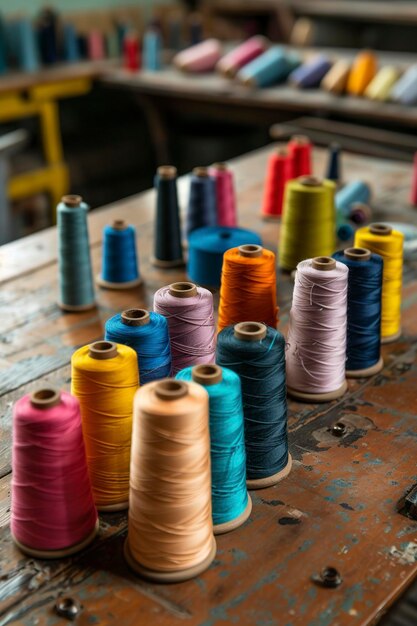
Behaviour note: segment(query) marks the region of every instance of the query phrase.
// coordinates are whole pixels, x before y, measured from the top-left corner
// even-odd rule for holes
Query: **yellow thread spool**
[[[383,224],[370,224],[372,225],[357,230],[355,235],[354,246],[366,248],[379,255],[383,258],[382,314],[381,333],[381,343],[388,343],[396,340],[401,334],[401,297],[403,253],[403,234]]]
[[[348,94],[359,96],[363,95],[366,88],[377,73],[377,58],[371,51],[363,51],[358,54],[355,59],[350,73],[348,79],[347,88]]]
[[[289,271],[295,268],[300,261],[306,258],[313,258],[319,256],[329,256],[334,252],[335,244],[335,218],[334,195],[336,186],[333,181],[326,180],[322,181],[312,176],[304,176],[286,183],[284,195],[284,202],[279,251],[279,267]]]
[[[87,461],[92,485],[94,500],[99,511],[113,511],[127,509],[129,497],[129,472],[133,403],[134,395],[139,385],[139,378],[136,352],[131,347],[107,341],[100,341],[79,349],[72,355],[72,392],[80,401],[83,433],[85,442]]]
[[[384,101],[388,100],[393,87],[399,78],[400,74],[399,70],[393,66],[385,66],[380,70],[366,88],[364,94],[367,98],[378,101]]]

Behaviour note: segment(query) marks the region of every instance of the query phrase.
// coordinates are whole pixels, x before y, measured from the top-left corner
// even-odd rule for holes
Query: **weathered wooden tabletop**
[[[1,427],[0,488],[0,624],[53,625],[66,623],[54,613],[54,603],[60,594],[73,597],[84,605],[77,624],[138,624],[219,626],[236,623],[247,626],[363,626],[373,623],[417,574],[417,523],[397,513],[396,502],[417,479],[417,391],[417,284],[416,265],[406,264],[403,297],[403,336],[398,342],[384,347],[385,369],[371,380],[350,380],[348,393],[341,399],[324,405],[289,403],[289,439],[295,467],[289,477],[277,486],[252,493],[254,508],[250,520],[240,529],[217,538],[218,554],[209,570],[193,581],[169,586],[150,584],[131,574],[122,557],[122,547],[126,532],[126,514],[100,515],[100,536],[88,549],[73,558],[52,562],[25,558],[12,544],[9,531],[10,500],[11,412],[13,401],[47,381],[69,389],[70,359],[73,348],[102,337],[104,320],[128,306],[152,307],[152,295],[159,286],[184,278],[182,271],[162,271],[152,268],[149,262],[152,241],[154,194],[152,190],[92,213],[89,218],[94,269],[99,270],[102,227],[114,218],[126,218],[138,228],[141,270],[146,286],[129,292],[98,291],[98,310],[81,314],[63,314],[57,306],[56,232],[54,228],[0,248],[1,355],[0,360]],[[376,215],[414,222],[416,213],[407,203],[412,168],[400,164],[344,154],[344,176],[347,180],[361,177],[373,183]],[[268,148],[237,159],[233,164],[237,182],[240,224],[259,230],[267,246],[276,249],[278,227],[258,219]],[[310,577],[327,565],[338,567],[344,582],[336,590],[315,586]],[[289,277],[278,274],[278,290],[283,330],[287,322],[292,286]],[[328,430],[336,421],[346,422],[348,434],[337,439]],[[319,151],[315,156],[315,173],[322,174],[326,155]],[[186,180],[180,182],[182,200],[186,199]]]

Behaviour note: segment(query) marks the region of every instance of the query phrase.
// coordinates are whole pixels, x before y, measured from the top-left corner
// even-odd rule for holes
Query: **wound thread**
[[[122,220],[114,220],[112,224],[105,226],[103,233],[102,256],[102,270],[97,282],[103,287],[116,289],[131,288],[140,284],[141,280],[139,272],[136,245],[136,229]]]
[[[288,180],[293,177],[294,166],[292,157],[285,148],[279,148],[269,156],[264,187],[264,193],[261,213],[264,218],[279,218],[282,213],[283,201],[285,185]]]
[[[216,163],[209,169],[209,173],[215,182],[216,205],[217,211],[217,217],[216,221],[219,226],[233,227],[237,227],[236,200],[233,172],[223,163]]]
[[[219,72],[223,74],[228,78],[234,78],[239,70],[259,56],[268,48],[269,44],[268,40],[262,36],[257,35],[248,39],[240,45],[235,48],[221,58],[217,64],[216,69]]]
[[[376,57],[371,51],[362,51],[355,58],[348,78],[347,87],[347,92],[352,95],[360,96],[363,95],[367,87],[377,73],[378,62]]]
[[[187,212],[187,218],[186,227],[187,237],[193,231],[199,228],[209,226],[216,226],[217,220],[216,184],[214,179],[210,176],[208,168],[202,167],[194,168],[190,179],[189,198]]]
[[[289,163],[288,167],[289,169],[288,178],[291,179],[297,178],[301,176],[310,176],[312,171],[312,144],[309,139],[309,138],[303,135],[296,135],[291,138],[287,145],[287,148],[289,156]]]
[[[284,82],[292,71],[299,65],[300,61],[298,55],[294,53],[288,53],[282,48],[278,46],[271,46],[271,47],[241,69],[236,76],[237,81],[249,87],[253,87],[262,88]]]
[[[317,87],[321,81],[331,68],[332,64],[330,60],[325,55],[319,54],[293,71],[289,77],[289,81],[299,88],[310,88]]]
[[[185,72],[194,73],[202,73],[212,71],[216,66],[221,57],[221,45],[219,40],[212,38],[200,43],[198,43],[175,55],[173,59],[173,64],[179,69]]]
[[[181,227],[177,188],[177,171],[175,167],[171,166],[162,166],[158,168],[154,181],[154,185],[156,190],[156,207],[155,230],[154,251],[153,264],[159,267],[171,267],[180,266],[184,264],[181,240]]]

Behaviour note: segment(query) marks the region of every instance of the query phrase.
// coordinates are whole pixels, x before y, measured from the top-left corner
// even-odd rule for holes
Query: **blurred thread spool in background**
[[[337,213],[342,217],[349,218],[354,204],[359,203],[368,204],[371,197],[371,190],[369,184],[361,180],[355,180],[347,184],[335,193],[335,204]]]
[[[22,551],[31,556],[39,558],[63,558],[84,548],[94,539],[98,529],[98,520],[93,498],[87,466],[81,423],[79,402],[68,393],[45,387],[23,397],[16,402],[13,411],[13,443],[11,497],[11,532],[13,540]]]
[[[290,82],[299,88],[311,88],[319,86],[321,81],[330,69],[332,64],[326,56],[322,54],[318,54],[313,58],[311,60],[307,61],[297,68],[290,74],[289,79]]]
[[[246,65],[237,73],[236,78],[237,81],[249,87],[256,87],[261,88],[270,86],[285,81],[290,73],[299,65],[299,58],[297,54],[285,52],[280,46],[272,46],[255,59]]]
[[[364,94],[367,98],[378,101],[387,101],[391,93],[394,84],[398,81],[400,74],[399,70],[393,66],[386,66],[381,68],[368,85],[365,90]]]
[[[278,308],[276,298],[276,283],[275,254],[258,245],[246,244],[241,246],[227,250],[224,255],[223,260],[218,317],[218,333],[224,328],[239,322],[248,321],[260,321],[276,329],[278,321]]]
[[[347,313],[348,267],[327,256],[302,261],[297,266],[292,304],[290,315],[286,357],[287,373],[287,392],[296,399],[304,401],[323,402],[343,396],[347,388],[345,375]]]
[[[209,394],[209,418],[212,494],[212,515],[214,527],[214,534],[221,534],[234,530],[243,524],[249,517],[252,509],[252,501],[247,492],[246,479],[246,458],[241,383],[238,375],[231,370],[213,365],[201,365],[184,369],[176,375],[177,380],[192,381],[203,386]]]
[[[42,63],[48,65],[55,63],[58,59],[58,46],[57,37],[58,15],[50,8],[44,8],[40,13],[37,22],[37,29],[39,50]]]
[[[263,218],[266,219],[276,220],[281,216],[282,212],[284,192],[286,182],[292,177],[293,169],[293,165],[292,160],[288,153],[288,150],[284,147],[279,147],[269,156],[264,189],[263,202],[261,212]]]
[[[63,44],[63,56],[65,61],[72,62],[78,62],[81,58],[81,56],[77,34],[74,27],[71,23],[65,23],[62,30]]]
[[[166,317],[168,324],[171,345],[172,371],[173,375],[188,366],[202,364],[210,364],[214,362],[215,352],[215,326],[213,306],[213,297],[210,291],[189,282],[177,282],[158,290],[154,296],[154,311]]]
[[[140,285],[142,282],[139,272],[136,248],[136,230],[132,225],[128,225],[124,220],[117,219],[110,225],[105,226],[103,233],[102,256],[102,268],[101,273],[97,278],[97,283],[104,288],[120,290],[121,289],[129,289]]]
[[[140,383],[142,385],[171,375],[171,353],[167,320],[162,315],[142,309],[127,309],[107,320],[105,324],[105,340],[126,345],[134,349],[137,355]]]
[[[18,63],[21,70],[29,72],[36,72],[39,68],[39,57],[35,33],[31,21],[27,18],[19,18],[15,23],[18,51]]]
[[[222,50],[220,42],[217,39],[211,38],[186,49],[175,55],[172,62],[181,71],[192,73],[205,73],[213,70],[220,59]]]
[[[344,60],[337,60],[334,64],[324,76],[321,82],[320,87],[324,90],[339,96],[345,92],[350,71],[351,66],[349,62]]]
[[[336,184],[340,183],[342,177],[341,174],[341,149],[340,145],[336,143],[332,143],[329,147],[328,161],[327,168],[327,172],[325,176],[326,179],[334,181]]]
[[[217,62],[216,70],[224,75],[228,78],[233,79],[239,70],[250,62],[261,55],[269,46],[269,42],[264,36],[257,35],[248,39],[225,55]]]
[[[383,224],[372,224],[356,231],[354,246],[366,248],[379,255],[383,258],[382,314],[381,333],[381,343],[393,342],[401,336],[401,305],[403,250],[403,234]]]
[[[145,71],[154,72],[159,71],[162,67],[162,38],[159,29],[151,27],[146,30],[143,37],[142,60],[142,66]]]
[[[189,34],[189,38],[191,46],[197,45],[203,41],[203,21],[202,16],[199,12],[194,12],[188,16],[187,23],[188,21]]]
[[[293,135],[287,145],[287,148],[289,156],[289,171],[288,175],[289,179],[297,178],[300,176],[309,176],[312,171],[312,144],[307,136],[303,135]]]
[[[322,181],[314,177],[304,176],[287,182],[284,198],[284,208],[280,235],[279,254],[279,266],[286,270],[293,270],[300,261],[307,257],[330,255],[334,252],[335,242],[335,217],[334,200],[335,182],[326,180]]]
[[[378,62],[376,57],[371,51],[361,51],[355,58],[348,78],[347,91],[349,94],[359,96],[363,95],[367,87],[377,73]]]
[[[412,180],[411,184],[410,197],[410,202],[413,206],[417,206],[417,152],[415,152],[413,160]]]
[[[218,336],[216,359],[219,365],[231,368],[241,379],[245,429],[245,441],[247,460],[247,485],[250,490],[268,487],[277,483],[289,474],[292,464],[291,456],[288,451],[287,430],[287,409],[285,371],[285,341],[281,333],[259,322],[240,322],[233,327],[225,328]]]
[[[85,311],[96,307],[92,272],[87,217],[88,205],[84,203],[81,197],[76,195],[66,195],[58,205],[57,210],[58,244],[59,297],[59,305],[61,309],[72,312]]]
[[[214,163],[209,169],[209,174],[215,181],[216,206],[217,210],[217,219],[216,221],[218,226],[237,227],[236,200],[233,171],[229,169],[226,163]]]
[[[156,209],[155,228],[154,255],[151,261],[156,267],[167,268],[176,267],[184,265],[183,253],[181,242],[181,227],[177,188],[177,168],[169,166],[159,166],[154,180],[154,184],[156,191]]]
[[[80,348],[72,355],[71,363],[72,369],[72,394],[78,398],[80,404],[84,438],[87,456],[87,462],[91,479],[95,503],[99,511],[118,511],[128,508],[129,490],[129,471],[133,398],[139,384],[137,357],[136,352],[128,346],[106,341],[100,341]]]
[[[216,546],[213,534],[211,497],[209,415],[208,391],[196,383],[169,379],[150,383],[141,388],[135,396],[132,445],[128,534],[125,544],[125,557],[130,567],[141,576],[160,582],[179,582],[196,576],[209,567],[215,556]]]
[[[348,280],[347,329],[346,376],[351,378],[368,377],[378,373],[383,367],[380,345],[381,323],[381,302],[383,262],[381,257],[364,248],[349,248],[332,255],[335,260],[346,265],[349,269]]]
[[[193,231],[190,235],[188,241],[189,246],[188,250],[187,273],[188,277],[195,283],[210,287],[220,287],[223,256],[228,249],[237,247],[244,244],[249,244],[262,245],[262,240],[258,234],[249,230],[238,228],[231,228],[215,226],[202,228]]]
[[[186,229],[187,237],[193,230],[207,226],[215,226],[217,222],[216,182],[210,175],[208,167],[197,167],[193,169],[190,179],[189,196],[187,211]]]
[[[417,64],[408,68],[394,86],[390,94],[391,99],[400,103],[410,105],[417,103]]]
[[[135,72],[139,70],[141,63],[139,47],[139,42],[137,34],[133,32],[129,32],[124,36],[123,43],[123,65],[126,70]]]
[[[98,61],[103,59],[106,57],[104,36],[99,30],[94,29],[89,32],[87,39],[88,43],[88,56],[90,60]]]

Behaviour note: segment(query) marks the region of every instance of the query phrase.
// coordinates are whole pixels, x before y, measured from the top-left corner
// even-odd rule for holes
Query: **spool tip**
[[[110,359],[116,357],[118,353],[117,346],[116,342],[104,341],[98,341],[89,345],[89,351],[88,353],[90,357],[99,360],[105,360]]]
[[[304,135],[295,135],[293,136],[292,136],[290,141],[299,145],[303,145],[310,144],[310,140],[308,136]]]
[[[62,197],[61,202],[67,206],[70,207],[79,207],[83,200],[81,196],[79,195],[71,194],[67,194]]]
[[[176,178],[177,174],[177,168],[173,166],[169,165],[164,165],[157,168],[157,173],[161,178],[168,179],[172,179]]]
[[[318,177],[312,176],[299,176],[297,180],[299,183],[305,186],[309,186],[313,187],[314,186],[318,186],[322,185],[322,179],[321,181]]]
[[[50,408],[59,404],[60,400],[60,392],[56,389],[52,387],[48,388],[42,388],[35,391],[30,394],[30,401],[32,405],[36,408],[45,409]]]
[[[238,339],[245,341],[259,341],[265,338],[267,333],[267,327],[264,323],[247,321],[245,322],[240,322],[234,326],[234,336]]]
[[[320,257],[316,257],[312,259],[312,267],[317,270],[326,271],[334,270],[336,267],[336,260],[331,257],[325,256]]]
[[[212,167],[220,171],[226,171],[228,168],[226,163],[222,162],[215,162],[217,163],[213,163]]]
[[[263,250],[262,246],[254,244],[246,244],[239,246],[238,249],[240,256],[255,258],[263,256],[262,255]]]
[[[160,399],[165,400],[176,400],[185,396],[188,392],[188,388],[185,382],[170,378],[166,378],[159,381],[155,384],[155,393]]]
[[[378,223],[374,223],[369,226],[369,232],[376,235],[389,236],[392,232],[392,228],[387,225]]]
[[[113,229],[118,230],[124,230],[126,229],[128,225],[126,221],[123,219],[114,219],[111,225]]]
[[[193,168],[192,173],[194,175],[200,177],[208,177],[209,175],[209,168],[200,166],[198,167]]]
[[[365,248],[357,247],[351,247],[344,250],[344,256],[349,259],[356,261],[368,261],[371,257],[371,251]]]
[[[192,379],[193,381],[202,385],[208,386],[220,383],[222,380],[222,371],[221,367],[215,364],[200,364],[192,368]]]
[[[275,153],[277,156],[281,156],[283,157],[288,156],[288,149],[284,146],[278,146],[276,149]]]
[[[132,309],[124,310],[121,314],[122,323],[128,326],[142,326],[150,323],[150,314],[148,310],[143,309],[136,308]]]
[[[197,287],[194,283],[190,282],[176,282],[169,285],[169,291],[170,295],[181,298],[195,297],[198,294]]]

